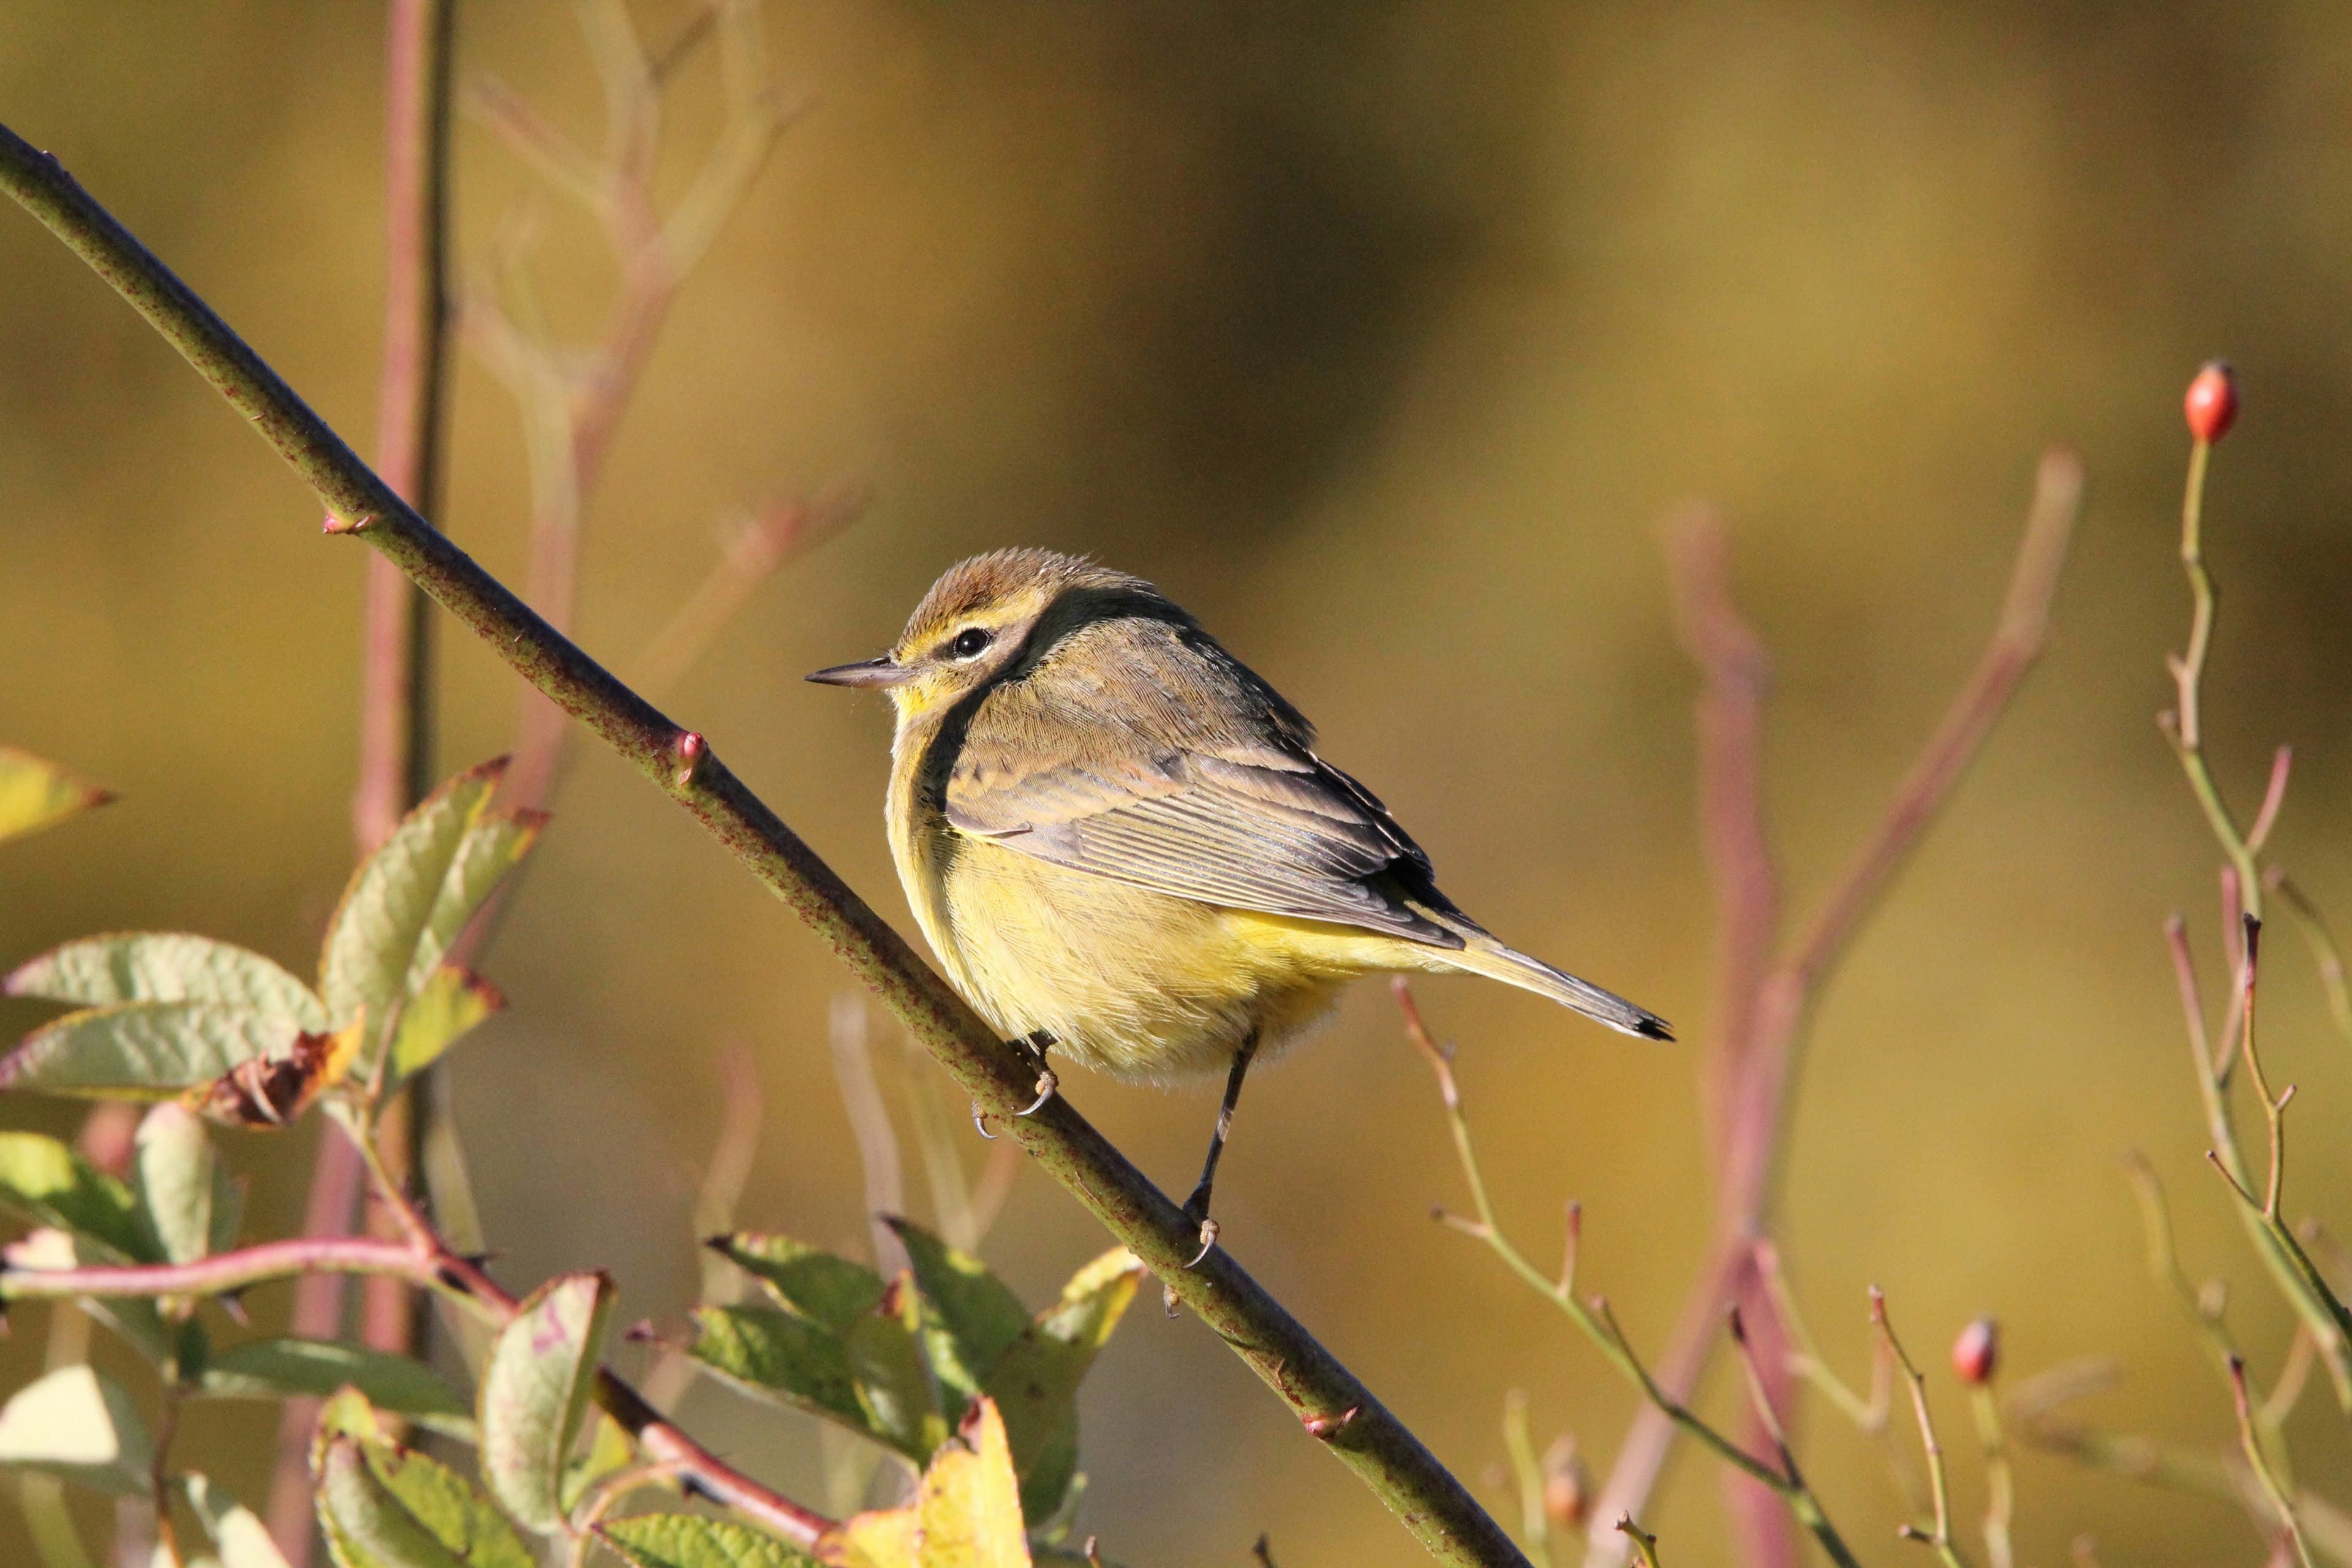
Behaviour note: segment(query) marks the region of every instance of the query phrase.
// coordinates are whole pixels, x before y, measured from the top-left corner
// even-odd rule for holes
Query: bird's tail
[[[1447,966],[1491,978],[1546,996],[1593,1020],[1633,1036],[1660,1040],[1673,1040],[1672,1028],[1664,1019],[1608,991],[1507,946],[1479,928],[1457,918],[1444,922],[1465,940],[1461,950],[1444,950],[1433,954]]]

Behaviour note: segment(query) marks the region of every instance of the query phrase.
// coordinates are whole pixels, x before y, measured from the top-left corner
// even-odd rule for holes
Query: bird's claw
[[[1202,1221],[1199,1235],[1201,1245],[1199,1252],[1183,1267],[1188,1270],[1196,1268],[1216,1246],[1220,1233],[1220,1226],[1215,1220],[1204,1217]]]
[[[985,1113],[977,1100],[971,1101],[971,1117],[974,1127],[983,1140],[995,1142],[997,1135],[988,1131],[985,1121]]]
[[[1058,1077],[1049,1068],[1042,1068],[1034,1087],[1035,1100],[1026,1108],[1014,1114],[1024,1119],[1041,1110],[1058,1091]]]

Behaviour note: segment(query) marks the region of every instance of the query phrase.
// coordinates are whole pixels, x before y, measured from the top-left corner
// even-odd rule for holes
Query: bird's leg
[[[1058,1079],[1049,1065],[1047,1053],[1054,1041],[1050,1033],[1041,1030],[1034,1033],[1016,1044],[1034,1055],[1040,1072],[1034,1089],[1036,1096],[1033,1103],[1015,1114],[1021,1117],[1030,1116],[1041,1109],[1058,1091]]]
[[[1200,1181],[1183,1205],[1183,1213],[1200,1223],[1201,1251],[1185,1268],[1196,1267],[1216,1244],[1220,1226],[1209,1215],[1215,1172],[1230,1132],[1231,1124],[1244,1081],[1258,1044],[1258,1032],[1254,1028],[1244,1038],[1236,1051]]]

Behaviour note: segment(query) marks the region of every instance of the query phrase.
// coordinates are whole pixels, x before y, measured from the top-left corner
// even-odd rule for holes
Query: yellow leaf
[[[106,804],[114,798],[112,793],[83,783],[39,758],[14,748],[0,747],[0,839],[42,830],[86,809]]]
[[[940,1447],[923,1478],[915,1501],[908,1509],[864,1512],[845,1521],[817,1543],[818,1558],[834,1568],[1031,1568],[1016,1477],[1003,1421],[992,1400],[983,1397],[974,1402],[956,1437]]]

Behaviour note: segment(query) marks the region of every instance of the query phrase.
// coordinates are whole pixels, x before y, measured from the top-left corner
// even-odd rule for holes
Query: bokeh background
[[[863,891],[910,932],[879,829],[887,725],[879,702],[801,684],[805,669],[876,652],[942,565],[1010,542],[1085,550],[1161,583],[1321,723],[1327,752],[1385,795],[1467,905],[1501,932],[1677,1019],[1685,1045],[1642,1048],[1500,986],[1430,982],[1507,1216],[1539,1257],[1570,1194],[1587,1203],[1586,1276],[1654,1352],[1698,1263],[1707,1209],[1692,1069],[1708,1037],[1709,897],[1693,832],[1692,674],[1671,633],[1657,519],[1682,497],[1708,497],[1733,521],[1738,593],[1777,656],[1768,777],[1776,846],[1800,919],[1862,836],[1989,629],[2041,446],[2077,445],[2094,484],[2046,662],[1824,997],[1806,1066],[1780,1225],[1802,1300],[1829,1353],[1861,1375],[1870,1281],[1926,1358],[1975,1313],[1998,1313],[2017,1370],[2106,1352],[2126,1371],[2100,1418],[2184,1444],[2228,1440],[2229,1400],[2172,1303],[2149,1287],[2118,1154],[2146,1148],[2170,1183],[2190,1270],[2239,1282],[2231,1316],[2263,1373],[2289,1335],[2209,1175],[2158,922],[2178,907],[2211,950],[2214,853],[2151,719],[2187,618],[2175,551],[2184,383],[2210,353],[2237,362],[2250,410],[2217,461],[2209,531],[2225,610],[2207,711],[2219,768],[2249,806],[2272,742],[2299,748],[2278,849],[2321,898],[2350,911],[2352,478],[2352,12],[2330,4],[1427,5],[845,5],[772,7],[775,74],[807,107],[682,299],[624,426],[583,556],[582,639],[623,673],[714,559],[714,519],[776,495],[856,482],[873,500],[855,527],[761,588],[671,702]],[[362,546],[319,538],[316,506],[156,338],[29,220],[0,213],[0,734],[118,788],[122,803],[5,853],[0,961],[97,929],[186,927],[304,965],[349,867]],[[754,1047],[768,1100],[746,1220],[855,1247],[863,1235],[857,1167],[824,1041],[842,974],[808,933],[638,781],[584,743],[488,968],[514,1005],[455,1058],[455,1100],[506,1279],[609,1266],[631,1316],[676,1314],[695,1289],[690,1196],[718,1123],[721,1047]],[[372,431],[381,272],[379,16],[372,6],[11,0],[0,23],[0,117],[65,162],[355,440]],[[1321,1042],[1252,1084],[1219,1200],[1232,1247],[1491,1502],[1506,1389],[1606,1465],[1634,1401],[1591,1350],[1477,1248],[1424,1217],[1460,1186],[1431,1086],[1377,986],[1360,987]],[[1131,1564],[1239,1564],[1262,1530],[1290,1565],[1412,1560],[1411,1543],[1201,1327],[1143,1304],[1087,1386],[1086,1529]],[[2022,1557],[2050,1564],[2087,1531],[2108,1563],[2261,1560],[2241,1515],[2028,1453],[2020,1472]],[[2352,1074],[2301,955],[2284,944],[2264,1001],[2276,1076],[2301,1084],[2291,1205],[2352,1226]],[[511,400],[471,361],[457,375],[448,526],[492,571],[519,579],[528,493]],[[596,82],[565,5],[467,5],[463,69],[498,74],[593,141]],[[1079,1078],[1070,1096],[1171,1190],[1191,1180],[1213,1102]],[[1025,1173],[988,1250],[1024,1291],[1044,1292],[1103,1242],[1074,1203]],[[1895,1561],[1899,1503],[1870,1449],[1817,1409],[1802,1440],[1834,1511],[1873,1560]],[[506,748],[517,683],[459,634],[444,638],[443,771]],[[814,1485],[810,1425],[699,1389],[688,1415],[719,1447],[791,1485]],[[567,331],[592,333],[613,280],[591,230],[551,206],[540,276]],[[478,125],[460,136],[459,250],[477,258],[531,179]],[[1675,1563],[1727,1561],[1717,1472],[1685,1454],[1650,1519]],[[235,1142],[262,1233],[296,1224],[308,1135]],[[209,1411],[191,1431],[205,1467],[257,1497],[269,1414]],[[2294,1423],[2308,1482],[2352,1501],[2345,1426],[2315,1394]],[[709,65],[681,77],[667,126],[681,178],[719,121]],[[0,1347],[0,1386],[26,1375],[39,1334]],[[1966,1405],[1937,1373],[1946,1436],[1965,1452]],[[14,1103],[6,1124],[66,1128],[65,1108]],[[636,16],[659,38],[689,7],[647,0]],[[1973,1521],[1983,1481],[1961,1457],[1958,1506]]]

